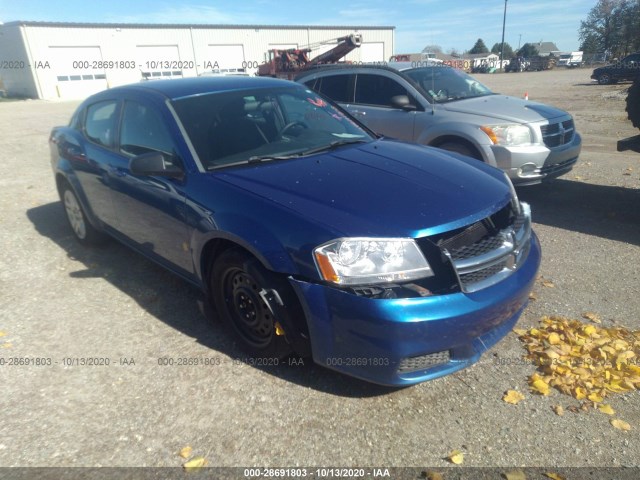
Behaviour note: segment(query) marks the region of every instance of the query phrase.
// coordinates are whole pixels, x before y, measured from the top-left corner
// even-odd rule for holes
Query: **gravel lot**
[[[552,405],[572,406],[579,403],[555,391],[548,397],[530,394],[526,380],[535,368],[517,363],[524,351],[515,333],[508,336],[471,369],[400,391],[373,386],[310,364],[259,368],[236,360],[243,356],[220,324],[211,324],[200,314],[196,290],[115,241],[100,249],[87,249],[77,244],[68,228],[54,187],[47,142],[51,126],[66,123],[78,102],[21,101],[0,103],[0,145],[6,170],[0,181],[1,222],[0,237],[0,358],[49,358],[52,365],[0,366],[0,466],[181,466],[185,460],[176,453],[188,444],[212,466],[408,466],[441,469],[452,466],[446,457],[456,448],[464,453],[464,466],[528,467],[640,466],[640,396],[637,392],[611,397],[610,405],[632,426],[628,433],[611,427],[608,416],[596,411],[555,415]],[[519,196],[532,204],[535,227],[543,245],[543,261],[533,300],[518,324],[523,328],[535,325],[543,314],[579,318],[586,311],[598,313],[605,326],[621,325],[640,331],[640,153],[616,153],[616,140],[636,134],[624,111],[624,92],[628,85],[598,86],[589,81],[590,70],[556,70],[547,72],[477,76],[496,91],[550,103],[572,112],[584,140],[581,160],[570,174],[544,185],[519,189]],[[159,359],[210,358],[208,366],[159,365]],[[65,365],[65,358],[109,358],[109,366]],[[518,389],[527,398],[516,406],[501,401],[507,389]]]

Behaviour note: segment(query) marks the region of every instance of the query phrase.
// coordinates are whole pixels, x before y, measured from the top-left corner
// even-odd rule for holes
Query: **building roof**
[[[548,55],[553,52],[558,52],[559,50],[555,43],[551,42],[539,42],[535,43],[531,43],[529,44],[535,46],[538,51],[540,55]]]
[[[370,26],[348,25],[333,26],[319,25],[241,25],[219,24],[155,24],[133,23],[100,23],[66,22],[28,21],[13,21],[5,23],[3,26],[24,26],[47,27],[72,28],[146,28],[153,29],[168,28],[215,29],[271,29],[286,30],[301,29],[324,30],[370,30],[391,29],[395,30],[395,26]]]

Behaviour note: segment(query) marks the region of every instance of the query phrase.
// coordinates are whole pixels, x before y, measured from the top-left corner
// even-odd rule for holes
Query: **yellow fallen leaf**
[[[627,431],[631,430],[631,428],[630,424],[622,420],[618,419],[611,419],[610,422],[615,428],[625,431]]]
[[[504,473],[504,476],[506,480],[526,480],[526,476],[524,472],[521,470],[515,470]]]
[[[587,396],[587,398],[593,402],[598,403],[602,402],[603,401],[603,397],[598,394],[594,392]]]
[[[542,282],[542,284],[543,286],[549,288],[555,288],[555,284],[551,281],[546,280]]]
[[[552,479],[553,480],[566,480],[566,477],[563,476],[559,474],[550,472],[546,472],[544,475],[548,478]]]
[[[0,337],[6,336],[7,335],[6,332],[0,331]]]
[[[516,405],[517,404],[521,401],[525,399],[524,395],[521,393],[517,391],[513,390],[508,390],[504,395],[502,398],[503,401],[507,403]]]
[[[586,312],[582,314],[582,317],[591,321],[598,324],[601,324],[602,322],[600,318],[596,313],[590,312]]]
[[[204,457],[196,457],[191,460],[183,464],[183,467],[187,472],[194,471],[205,466],[208,462],[207,461]]]
[[[179,456],[186,459],[189,458],[192,454],[193,449],[192,448],[191,446],[186,446],[179,451]]]
[[[537,296],[534,292],[531,292],[529,295],[529,300],[536,301],[538,297]]]
[[[458,465],[462,464],[464,460],[464,455],[461,451],[457,450],[453,450],[449,455],[448,460],[452,463]]]
[[[595,327],[591,325],[586,325],[583,329],[583,331],[585,334],[590,336],[596,333],[596,327]]]
[[[559,416],[563,416],[564,414],[564,409],[561,405],[557,405],[552,407],[553,411]]]
[[[519,336],[522,336],[526,334],[527,332],[527,330],[525,329],[521,329],[516,328],[512,329],[512,331]]]
[[[582,387],[576,387],[574,390],[574,396],[577,400],[581,400],[585,398],[586,398],[586,392],[584,388]]]
[[[2,348],[10,348],[12,347],[12,343],[8,342],[6,342],[1,345]]]
[[[550,333],[547,339],[548,343],[552,345],[556,345],[560,343],[561,343],[561,338],[559,334],[555,332],[551,332],[553,333]]]
[[[536,378],[538,379],[534,379],[531,383],[531,389],[543,395],[549,395],[550,391],[550,386],[540,378]]]
[[[426,471],[422,472],[421,477],[426,479],[427,480],[443,480],[443,476],[439,472],[433,471]]]
[[[615,414],[615,410],[608,404],[600,404],[602,405],[598,405],[598,407],[599,411],[608,415],[613,415]]]

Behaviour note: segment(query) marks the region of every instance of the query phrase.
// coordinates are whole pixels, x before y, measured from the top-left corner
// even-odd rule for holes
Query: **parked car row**
[[[541,258],[540,244],[532,230],[530,206],[519,201],[510,178],[526,183],[552,177],[570,169],[578,154],[581,142],[569,114],[547,106],[498,95],[465,74],[448,68],[405,70],[354,68],[309,71],[296,83],[268,78],[221,76],[156,81],[114,88],[87,98],[77,109],[67,126],[55,127],[50,136],[51,166],[71,230],[80,243],[90,245],[113,237],[197,286],[231,329],[239,345],[257,357],[280,358],[293,353],[311,356],[318,364],[382,385],[408,385],[449,374],[473,363],[512,329],[527,303]]]

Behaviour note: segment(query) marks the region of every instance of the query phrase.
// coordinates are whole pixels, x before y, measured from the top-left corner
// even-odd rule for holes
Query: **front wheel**
[[[458,142],[446,142],[436,146],[439,148],[445,150],[450,151],[473,158],[480,160],[482,160],[477,153],[470,147],[462,143]]]
[[[251,354],[267,358],[282,358],[293,352],[285,335],[284,325],[290,325],[288,317],[293,306],[284,304],[283,298],[289,303],[293,302],[289,294],[290,287],[273,273],[268,271],[253,257],[239,248],[234,248],[224,251],[213,265],[210,287],[216,308],[224,321],[228,323],[243,349]]]
[[[612,83],[612,79],[610,75],[605,73],[604,73],[598,76],[598,83],[601,85],[607,85],[611,83]]]

